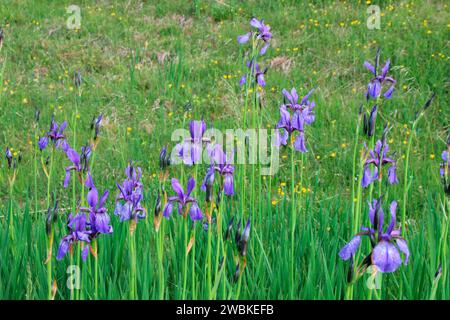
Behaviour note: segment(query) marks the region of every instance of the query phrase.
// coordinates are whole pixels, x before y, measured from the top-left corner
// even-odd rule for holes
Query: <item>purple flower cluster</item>
[[[82,256],[83,260],[86,260],[89,252],[90,244],[91,240],[95,239],[99,234],[109,234],[113,232],[113,228],[110,224],[110,218],[104,205],[108,196],[108,190],[105,191],[99,200],[99,194],[93,182],[92,176],[88,172],[85,184],[89,191],[87,195],[87,199],[88,207],[81,207],[79,213],[74,216],[71,212],[69,215],[68,228],[69,234],[61,239],[58,250],[57,256],[57,260],[61,260],[68,252],[73,243],[78,242],[84,242],[85,246],[83,247]]]
[[[247,66],[250,71],[250,74],[253,82],[253,78],[257,82],[259,86],[264,87],[266,86],[266,82],[264,77],[267,72],[268,68],[267,66],[264,70],[261,70],[260,65],[256,62],[253,60],[247,62]],[[240,80],[239,85],[242,86],[247,82],[247,75],[243,75]]]
[[[376,57],[375,66],[367,61],[364,62],[364,66],[373,74],[373,78],[370,81],[365,95],[368,101],[370,98],[374,99],[378,99],[381,95],[383,90],[383,86],[389,83],[390,87],[386,90],[385,90],[383,95],[387,99],[391,98],[395,88],[394,86],[396,82],[393,78],[387,75],[389,71],[390,65],[390,60],[388,59],[385,64],[382,68],[380,73],[378,73],[379,57],[380,51],[378,51]]]
[[[367,228],[363,227],[361,232],[357,234],[340,250],[339,255],[341,259],[348,260],[354,256],[360,245],[362,236],[368,236],[371,242],[372,250],[369,256],[371,264],[377,267],[380,272],[386,273],[396,271],[400,266],[403,263],[407,266],[410,253],[405,239],[401,237],[401,231],[398,229],[394,229],[396,221],[397,202],[393,201],[390,206],[390,210],[391,218],[388,226],[385,232],[383,231],[384,217],[384,213],[382,207],[382,198],[374,199],[372,204],[369,203],[369,219],[372,227]],[[404,262],[402,260],[400,253],[401,251],[405,256]]]
[[[55,122],[53,118],[52,117],[50,128],[48,132],[42,137],[39,140],[38,144],[41,151],[45,149],[50,141],[54,143],[56,147],[56,148],[60,148],[64,150],[64,152],[67,148],[67,143],[65,138],[64,131],[65,130],[67,126],[67,122],[65,121],[59,125]]]
[[[238,36],[237,40],[239,44],[243,44],[249,41],[252,36],[255,35],[255,40],[259,40],[257,46],[263,45],[262,46],[259,51],[259,55],[264,55],[266,52],[270,44],[269,40],[273,37],[270,31],[270,27],[264,24],[264,20],[259,20],[255,18],[250,19],[250,24],[256,31],[250,31],[243,35]]]
[[[382,176],[382,166],[390,165],[387,171],[388,176],[388,180],[390,184],[397,184],[398,180],[396,172],[396,163],[388,154],[389,150],[389,146],[386,142],[384,137],[381,142],[381,140],[377,141],[373,150],[369,150],[369,158],[365,161],[364,166],[364,171],[363,176],[361,182],[362,186],[365,188],[375,181],[377,180],[381,180]]]
[[[214,181],[215,172],[218,172],[223,179],[223,190],[225,195],[230,196],[234,195],[234,181],[233,176],[234,170],[234,166],[230,164],[227,160],[227,156],[223,150],[221,145],[217,144],[209,150],[209,155],[211,160],[211,164],[203,181],[201,188],[204,191],[206,191],[208,185],[212,185]]]
[[[203,146],[208,145],[209,141],[204,135],[206,130],[206,122],[202,119],[201,121],[193,120],[195,121],[190,121],[189,126],[190,137],[185,140],[184,142],[180,143],[175,146],[176,154],[181,161],[185,164],[190,166],[201,162],[203,151]]]
[[[189,212],[191,220],[195,222],[203,219],[203,215],[197,201],[194,197],[191,197],[191,194],[194,189],[196,184],[195,179],[191,177],[188,181],[187,185],[187,189],[186,194],[179,181],[175,178],[171,179],[172,187],[176,194],[176,196],[169,197],[163,211],[163,217],[169,218],[173,210],[173,206],[177,203],[179,214],[183,214],[183,209],[188,209],[190,204]]]
[[[289,136],[298,130],[299,134],[295,137],[294,148],[298,151],[303,152],[307,152],[304,131],[305,125],[311,125],[315,120],[315,115],[313,110],[315,106],[315,102],[308,99],[313,92],[315,90],[313,89],[299,101],[299,98],[295,87],[290,92],[283,88],[283,94],[286,101],[280,107],[280,119],[276,127],[278,129],[276,135],[275,144],[276,146],[287,145]],[[292,117],[289,109],[293,112]],[[283,133],[279,130],[282,129]]]
[[[85,173],[89,171],[89,158],[92,151],[92,147],[88,145],[81,147],[81,153],[79,154],[67,144],[66,153],[67,157],[72,163],[72,165],[65,168],[66,173],[63,185],[66,189],[70,181],[71,171],[78,172],[80,174],[84,172]]]
[[[116,200],[115,215],[119,216],[121,222],[126,221],[132,219],[137,222],[139,219],[143,219],[147,216],[145,210],[141,204],[141,200],[143,199],[143,186],[141,182],[142,173],[141,172],[141,168],[137,166],[137,169],[130,163],[126,169],[125,168],[125,173],[127,177],[121,185],[117,183],[117,186],[120,192]]]

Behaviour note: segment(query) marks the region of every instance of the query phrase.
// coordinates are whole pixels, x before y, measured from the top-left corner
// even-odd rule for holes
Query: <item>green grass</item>
[[[139,223],[135,232],[137,263],[137,298],[142,299],[341,299],[348,298],[347,274],[349,265],[338,258],[338,251],[354,234],[352,187],[353,150],[359,107],[365,101],[364,94],[370,75],[363,66],[364,60],[373,61],[378,47],[382,48],[381,61],[391,58],[391,73],[398,82],[392,99],[382,104],[377,123],[377,140],[386,122],[392,127],[388,136],[391,150],[396,152],[400,184],[383,188],[386,201],[398,200],[400,210],[404,203],[404,171],[408,140],[411,144],[406,209],[406,237],[411,253],[410,263],[394,273],[383,275],[381,290],[369,290],[366,283],[370,275],[366,273],[353,284],[352,299],[449,299],[448,249],[443,252],[440,248],[448,248],[448,199],[444,196],[439,174],[440,154],[446,147],[449,119],[447,92],[449,71],[448,64],[449,9],[445,1],[381,1],[381,30],[367,30],[366,2],[298,1],[134,1],[117,4],[113,1],[81,1],[81,29],[77,31],[66,29],[66,8],[72,1],[33,1],[3,0],[0,9],[0,24],[6,36],[0,54],[0,149],[11,148],[22,156],[12,189],[8,181],[14,175],[2,154],[0,168],[0,299],[47,299],[49,294],[46,259],[47,245],[45,222],[47,208],[57,198],[60,208],[54,231],[51,283],[56,282],[55,299],[126,299],[130,297],[129,227],[113,215],[116,183],[124,179],[123,171],[129,160],[142,167],[145,190],[143,203],[149,213],[147,219]],[[299,152],[294,157],[295,212],[290,211],[293,203],[290,150],[286,148],[280,154],[280,171],[273,177],[258,178],[258,167],[237,166],[235,176],[236,196],[224,200],[215,215],[223,216],[220,234],[214,225],[211,232],[211,263],[208,259],[208,235],[198,222],[195,228],[195,243],[186,260],[186,245],[192,233],[192,223],[174,213],[170,220],[163,220],[159,232],[154,231],[153,216],[159,185],[158,155],[162,145],[175,146],[170,140],[173,129],[187,128],[189,120],[204,117],[208,126],[223,129],[240,127],[245,114],[248,123],[254,119],[262,127],[273,128],[279,117],[278,107],[282,100],[281,89],[294,87],[303,95],[315,86],[316,122],[307,129],[308,152],[302,161]],[[105,118],[91,168],[98,190],[111,190],[107,204],[114,229],[113,235],[101,235],[98,240],[98,287],[95,295],[95,259],[91,254],[86,263],[79,263],[82,271],[81,290],[71,293],[67,286],[69,255],[62,261],[56,261],[55,256],[59,241],[66,233],[67,215],[82,198],[80,187],[76,183],[63,190],[64,167],[70,163],[62,152],[55,153],[49,191],[43,165],[51,151],[36,152],[38,137],[45,133],[53,113],[57,122],[68,121],[67,137],[77,150],[93,137],[89,128],[92,118],[101,113]],[[246,47],[237,45],[235,37],[248,31],[251,16],[265,19],[273,31],[272,45],[260,62],[263,66],[273,63],[266,76],[262,111],[249,104],[250,113],[245,110],[245,93],[238,83],[245,69],[242,62]],[[245,269],[238,281],[234,281],[237,256],[234,241],[222,241],[227,223],[234,215],[236,220],[251,218],[252,223]],[[170,167],[169,177],[183,178],[184,186],[190,173],[202,180],[207,168],[204,164],[197,169],[177,166]],[[432,92],[437,96],[416,129],[412,130],[413,117]],[[368,190],[363,190],[361,223],[368,226],[367,209]],[[82,73],[83,83],[80,96],[72,78],[77,69]],[[38,124],[33,121],[36,108],[42,113]],[[364,139],[360,135],[357,145],[357,156],[362,148]],[[441,263],[444,271],[436,281],[435,274]],[[359,252],[368,253],[369,245],[365,241]],[[196,191],[203,209],[204,192]],[[165,190],[172,196],[171,184],[165,181]],[[75,263],[79,257],[75,246],[73,257]],[[224,255],[223,270],[218,264]],[[191,102],[190,111],[183,107]]]

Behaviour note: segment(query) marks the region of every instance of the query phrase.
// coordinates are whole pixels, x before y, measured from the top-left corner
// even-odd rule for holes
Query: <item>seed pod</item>
[[[239,247],[239,245],[241,238],[241,230],[240,232],[241,226],[241,220],[239,220],[237,224],[237,229],[235,235],[235,241],[237,246]]]
[[[6,158],[8,163],[8,167],[10,168],[12,167],[12,163],[13,157],[12,153],[8,147],[7,146],[5,153]]]
[[[167,153],[167,149],[165,145],[161,150],[160,153],[159,157],[159,161],[160,169],[163,170],[167,168],[170,164],[170,158],[168,154]]]
[[[437,279],[441,276],[442,272],[442,266],[443,265],[439,264],[438,268],[435,274],[434,278]]]
[[[34,119],[36,123],[39,122],[40,118],[40,110],[36,108],[35,111],[34,115]]]
[[[231,236],[231,233],[234,221],[234,215],[229,222],[227,228],[225,238],[227,240],[229,240]]]
[[[422,108],[423,112],[424,111],[429,108],[436,95],[434,92],[433,92],[429,99],[426,101]]]
[[[247,247],[250,231],[250,219],[248,219],[247,223],[241,236],[241,238],[239,244],[239,249],[240,253],[242,256],[246,256],[247,252]]]
[[[375,104],[370,113],[370,115],[368,121],[368,130],[367,135],[368,137],[372,137],[374,135],[375,131],[376,124],[377,110],[378,106],[376,105]]]
[[[56,220],[58,208],[58,201],[56,201],[55,204],[54,208],[49,207],[47,211],[46,222],[46,234],[50,236],[52,232],[52,227]]]
[[[159,217],[159,216],[161,213],[161,198],[160,191],[158,191],[158,196],[156,202],[154,211],[155,217]]]
[[[349,270],[348,268],[347,277],[347,283],[351,283],[353,279],[354,267],[354,257],[352,254],[350,261]]]
[[[237,282],[239,278],[240,274],[240,263],[238,262],[236,266],[236,269],[234,277],[234,281]]]
[[[80,71],[76,71],[75,73],[74,71],[74,83],[77,88],[81,87],[82,81],[82,79]]]

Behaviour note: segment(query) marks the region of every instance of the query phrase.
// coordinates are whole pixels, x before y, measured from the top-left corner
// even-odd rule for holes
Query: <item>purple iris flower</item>
[[[137,223],[138,219],[144,219],[146,215],[145,209],[141,206],[141,201],[143,197],[143,186],[140,180],[142,175],[140,166],[136,170],[130,162],[130,165],[126,168],[125,172],[127,176],[122,185],[116,184],[120,192],[116,200],[115,215],[119,216],[121,222],[134,219]]]
[[[299,102],[299,99],[297,91],[295,88],[292,88],[290,93],[288,90],[284,89],[282,91],[287,103],[285,103],[286,107],[291,109],[294,111],[300,111],[302,116],[305,121],[305,123],[309,125],[313,123],[315,119],[315,115],[313,109],[315,106],[315,102],[309,100],[309,98],[315,90],[314,88],[309,91]]]
[[[276,127],[277,131],[276,133],[275,146],[287,145],[288,137],[296,131],[300,133],[295,137],[294,148],[298,151],[303,152],[307,152],[305,141],[304,129],[305,119],[302,115],[301,111],[295,111],[292,117],[290,113],[287,109],[285,105],[280,105],[280,119]],[[280,129],[284,130],[284,134],[281,134]]]
[[[382,92],[382,88],[384,84],[389,83],[392,85],[384,92],[384,96],[387,100],[391,98],[394,91],[394,86],[396,82],[392,77],[387,76],[389,71],[390,63],[389,58],[385,63],[381,70],[381,73],[378,73],[377,69],[378,67],[378,61],[375,66],[367,61],[364,62],[364,66],[372,73],[374,77],[370,81],[367,88],[366,97],[368,101],[371,98],[375,99],[379,98]],[[376,61],[380,60],[379,59],[379,52],[377,55]]]
[[[449,153],[446,149],[445,151],[443,151],[441,156],[442,160],[442,162],[440,166],[440,175],[443,179],[447,173],[447,176],[450,172],[450,162]],[[444,169],[447,168],[447,170]]]
[[[206,124],[203,119],[200,121],[194,120],[190,121],[189,125],[190,137],[183,142],[176,145],[175,149],[179,158],[183,161],[183,163],[190,166],[199,163],[201,163],[203,151],[203,147],[204,143],[207,146],[210,141],[204,135],[206,128]]]
[[[67,225],[69,232],[69,234],[61,239],[58,249],[56,260],[62,260],[67,253],[75,242],[83,242],[87,245],[84,246],[81,254],[84,261],[85,261],[88,255],[89,251],[89,245],[91,241],[91,231],[87,229],[88,223],[87,223],[85,214],[80,213],[74,216],[70,212],[69,216],[69,220]]]
[[[440,174],[444,186],[444,190],[447,195],[450,195],[450,183],[448,177],[450,173],[450,159],[449,152],[450,151],[446,150],[442,152],[442,162],[440,166]],[[450,150],[450,134],[448,137],[448,147]]]
[[[269,41],[272,37],[272,35],[270,31],[270,27],[264,24],[264,20],[259,20],[255,18],[251,18],[250,25],[256,29],[256,31],[254,31],[256,35],[256,39],[258,40],[262,40],[262,46],[259,52],[260,55],[264,55],[266,52],[270,44]],[[237,40],[239,44],[243,44],[249,41],[253,34],[253,30],[243,35],[239,36],[238,36]]]
[[[190,196],[196,184],[195,180],[191,177],[187,184],[187,192],[185,193],[183,188],[178,180],[175,178],[172,179],[172,189],[176,192],[176,196],[169,197],[164,209],[163,214],[164,217],[169,218],[173,208],[173,204],[178,204],[178,210],[179,214],[182,214],[182,210],[190,204],[190,208],[189,213],[192,221],[202,220],[203,216],[196,199]]]
[[[87,200],[89,207],[85,207],[79,208],[81,212],[89,212],[89,220],[93,238],[99,234],[108,234],[113,232],[113,228],[110,224],[110,218],[104,205],[109,194],[108,190],[105,191],[99,201],[99,194],[93,182],[92,177],[89,172],[86,179],[86,186],[90,189],[87,195]]]
[[[383,143],[380,139],[376,142],[374,150],[369,150],[369,158],[365,161],[364,166],[364,171],[361,183],[364,188],[365,188],[378,179],[381,180],[382,176],[382,167],[389,164],[390,166],[387,171],[388,176],[388,180],[390,184],[398,184],[398,179],[396,173],[396,163],[393,159],[388,156],[389,149],[389,145],[383,139]],[[373,167],[373,172],[371,168],[371,167]]]
[[[247,66],[251,71],[251,72],[252,79],[255,79],[259,86],[264,87],[266,86],[266,82],[264,77],[267,72],[268,68],[267,66],[264,70],[261,70],[260,65],[257,63],[253,63],[253,60],[247,62]],[[240,80],[239,85],[242,86],[247,82],[247,75],[244,75]]]
[[[390,222],[385,232],[383,232],[384,214],[381,204],[381,199],[374,199],[372,204],[369,203],[369,218],[371,225],[370,229],[363,227],[361,232],[355,235],[339,252],[339,257],[344,260],[348,260],[353,257],[360,245],[362,236],[367,236],[371,239],[372,251],[369,256],[372,265],[376,266],[379,271],[384,273],[396,271],[400,266],[403,263],[407,266],[410,253],[405,239],[401,237],[401,230],[395,229],[397,202],[393,201],[390,206],[390,211],[391,217]],[[400,253],[401,251],[405,256],[404,262],[402,260]]]
[[[103,119],[103,115],[101,113],[98,117],[94,117],[92,120],[91,125],[91,130],[94,130],[94,140],[96,140],[99,135],[100,131],[101,124]]]
[[[250,227],[251,225],[250,220],[249,218],[244,229],[241,235],[237,244],[238,244],[239,254],[240,252],[241,256],[246,256],[247,252],[247,246],[250,233]]]
[[[223,150],[221,145],[217,144],[209,151],[209,156],[212,163],[208,170],[204,180],[203,181],[201,188],[203,191],[207,191],[207,185],[213,183],[214,179],[214,173],[217,172],[223,177],[223,190],[225,195],[230,196],[234,195],[234,180],[233,176],[234,170],[234,166],[229,163],[227,156]]]
[[[11,168],[12,166],[13,159],[13,155],[10,149],[7,146],[5,153],[6,158],[8,163],[8,168]]]
[[[81,147],[81,155],[76,152],[75,150],[70,147],[66,150],[66,154],[68,158],[72,163],[72,165],[65,168],[66,173],[64,181],[64,188],[67,188],[70,180],[71,175],[71,171],[75,171],[79,173],[83,172],[87,172],[89,170],[89,166],[88,162],[92,150],[91,146],[86,145],[86,146]]]
[[[67,151],[68,145],[65,139],[64,131],[67,126],[67,122],[65,121],[60,125],[59,125],[52,119],[50,127],[50,130],[41,138],[39,140],[38,144],[41,151],[45,149],[50,141],[54,142],[57,148],[60,148],[64,150],[62,151]]]

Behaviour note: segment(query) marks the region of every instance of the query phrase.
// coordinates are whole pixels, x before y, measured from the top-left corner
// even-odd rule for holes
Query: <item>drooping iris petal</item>
[[[190,209],[190,217],[192,221],[202,220],[203,218],[202,212],[201,211],[196,202],[193,202]]]
[[[70,180],[71,173],[70,171],[72,170],[66,170],[65,178],[64,180],[63,187],[66,188],[67,188]]]
[[[67,236],[63,238],[62,238],[59,245],[57,254],[56,259],[61,261],[68,252],[70,247],[70,241],[72,238],[71,236]]]
[[[173,206],[172,202],[168,202],[165,206],[163,212],[163,216],[167,218],[169,218],[171,213],[172,213],[173,207]]]
[[[251,32],[249,32],[243,35],[238,36],[237,40],[239,44],[242,44],[248,42],[251,36]]]
[[[261,87],[265,87],[266,85],[265,79],[264,77],[264,73],[258,73],[256,77],[257,78],[257,82]]]
[[[368,88],[368,95],[375,99],[379,97],[381,92],[381,83],[377,80],[373,80],[369,83]]]
[[[409,261],[409,258],[410,254],[409,249],[405,240],[401,238],[397,238],[396,241],[396,243],[398,247],[405,255],[405,257],[404,264],[407,265]]]
[[[267,42],[261,49],[259,53],[260,55],[264,55],[266,52],[270,44]]]
[[[402,263],[400,255],[397,248],[390,242],[385,240],[381,240],[374,248],[372,254],[372,264],[376,266],[380,272],[387,273],[396,271]]]
[[[82,252],[81,253],[81,254],[83,261],[86,261],[88,256],[90,247],[89,245],[85,245],[83,248]]]
[[[294,143],[294,147],[296,150],[301,152],[304,153],[308,151],[306,148],[305,141],[304,133],[300,131],[296,138]]]
[[[297,130],[302,132],[303,130],[304,132],[304,124],[305,122],[301,111],[295,111],[292,118],[292,127]]]
[[[113,232],[112,226],[109,225],[110,221],[110,218],[108,214],[104,213],[99,213],[95,215],[95,227],[98,232],[106,234],[111,233]]]
[[[231,174],[225,174],[224,179],[224,191],[225,195],[230,196],[234,195],[234,186],[233,175]]]
[[[368,165],[364,169],[363,176],[361,182],[362,187],[365,188],[372,182],[372,175],[371,170]]]
[[[397,174],[396,173],[396,167],[397,166],[393,165],[388,169],[388,180],[390,184],[397,184],[398,182]]]
[[[384,97],[387,99],[391,99],[392,97],[393,91],[394,93],[395,88],[396,87],[392,86],[384,93]]]
[[[38,143],[39,147],[39,148],[41,151],[45,149],[47,147],[48,143],[48,141],[49,141],[47,136],[45,136],[41,138]]]
[[[242,76],[240,80],[239,85],[242,86],[246,83],[246,75],[245,75],[243,76]]]
[[[361,243],[361,236],[358,235],[351,239],[339,252],[339,257],[343,260],[347,260],[349,259],[355,254],[359,247]]]
[[[283,129],[276,129],[274,142],[273,143],[274,146],[279,147],[282,145],[286,145],[287,144],[287,140],[289,136],[287,130]],[[283,131],[283,134],[280,132]]]
[[[94,185],[92,177],[90,173],[88,172],[86,177],[85,186],[90,189],[94,187]]]

